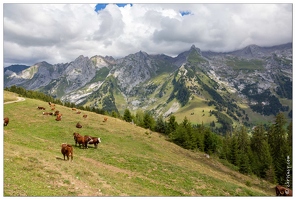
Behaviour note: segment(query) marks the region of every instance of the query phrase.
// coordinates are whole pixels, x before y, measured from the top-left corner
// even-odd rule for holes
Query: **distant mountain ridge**
[[[269,47],[262,47],[255,45],[250,45],[242,49],[230,52],[220,52],[202,51],[193,45],[189,50],[181,53],[174,58],[163,54],[151,55],[142,51],[128,55],[119,59],[115,59],[111,56],[101,56],[97,55],[90,58],[81,55],[72,62],[52,65],[46,62],[37,63],[27,68],[23,67],[17,70],[12,65],[4,70],[4,87],[9,87],[13,85],[21,86],[30,90],[38,90],[66,101],[72,102],[78,105],[103,108],[110,112],[114,110],[121,113],[127,108],[135,112],[139,109],[147,110],[157,116],[162,116],[166,117],[173,113],[184,113],[187,107],[193,106],[191,110],[198,109],[193,105],[201,104],[223,113],[233,121],[250,123],[250,114],[257,113],[263,116],[274,115],[275,112],[286,112],[287,116],[291,115],[292,103],[292,43]]]
[[[5,71],[9,70],[13,72],[18,73],[30,67],[31,66],[23,65],[15,64],[17,65],[12,65],[4,68],[4,72],[7,72]]]

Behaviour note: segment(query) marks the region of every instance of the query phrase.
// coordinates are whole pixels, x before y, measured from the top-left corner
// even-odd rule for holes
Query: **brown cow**
[[[91,136],[90,135],[91,139],[88,143],[89,144],[94,144],[94,147],[97,148],[98,144],[101,143],[101,139],[97,137],[93,137]]]
[[[106,122],[108,119],[109,118],[105,117],[104,118],[103,122]]]
[[[57,115],[57,116],[55,120],[57,121],[61,121],[62,115],[61,114]]]
[[[63,143],[61,147],[61,153],[63,154],[64,158],[65,161],[65,156],[67,156],[67,160],[69,160],[69,156],[71,156],[71,161],[73,161],[73,147],[71,145]]]
[[[43,112],[43,115],[53,115],[53,113],[51,112]]]
[[[77,128],[82,128],[82,125],[78,122],[76,125]]]
[[[4,120],[4,126],[7,126],[9,122],[9,118],[7,117],[5,117]]]
[[[78,133],[74,132],[73,134],[75,143],[75,146],[77,146],[77,139],[75,139],[79,136],[82,136]]]
[[[59,111],[57,109],[54,114],[54,116],[55,116],[59,115]]]
[[[73,111],[76,111],[76,108],[72,108]]]
[[[74,132],[73,134],[75,142],[75,145],[76,147],[78,142],[80,148],[89,148],[87,146],[88,143],[91,139],[91,137],[87,136],[88,135],[83,136],[78,133]],[[82,147],[81,146],[82,143]]]
[[[83,118],[87,118],[87,115],[85,114],[84,113]]]
[[[81,114],[81,111],[77,111],[76,114]]]
[[[45,108],[40,106],[38,106],[37,109],[41,110],[45,110]]]
[[[292,196],[292,190],[291,190],[288,188],[286,188],[280,185],[277,185],[275,188],[276,192],[276,196]]]

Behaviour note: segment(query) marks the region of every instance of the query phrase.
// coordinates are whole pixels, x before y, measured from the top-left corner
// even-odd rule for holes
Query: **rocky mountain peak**
[[[140,51],[134,54],[134,55],[140,59],[147,59],[149,56],[146,52],[142,51]]]
[[[201,50],[198,48],[194,46],[196,45],[192,45],[189,51],[192,52],[190,51],[194,51],[199,52],[197,53],[201,55]]]

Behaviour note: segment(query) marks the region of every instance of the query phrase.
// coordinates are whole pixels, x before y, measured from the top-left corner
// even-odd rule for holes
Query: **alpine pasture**
[[[275,196],[274,185],[256,177],[243,175],[238,172],[231,166],[227,167],[219,162],[218,158],[213,157],[207,158],[204,153],[188,151],[166,140],[166,137],[158,133],[147,130],[119,119],[108,116],[108,120],[103,122],[105,116],[91,112],[83,111],[79,115],[70,108],[59,105],[54,106],[62,115],[61,121],[56,121],[54,116],[41,114],[43,111],[37,109],[38,105],[46,108],[45,112],[51,112],[48,102],[26,98],[26,100],[14,103],[4,104],[4,117],[9,117],[10,121],[3,131],[4,173],[3,186],[4,196]],[[101,141],[96,149],[92,144],[88,149],[83,149],[76,146],[73,137],[74,132],[95,137],[100,137]],[[61,143],[67,143],[73,146],[73,161],[64,161],[61,149]],[[78,122],[83,126],[79,129],[75,127]],[[83,118],[83,114],[87,114],[87,118]]]

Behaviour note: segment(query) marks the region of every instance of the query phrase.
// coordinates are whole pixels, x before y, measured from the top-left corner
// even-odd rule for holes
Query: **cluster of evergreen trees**
[[[185,117],[181,123],[177,123],[175,116],[171,114],[167,121],[160,117],[154,119],[151,113],[138,110],[134,116],[129,109],[125,109],[123,116],[114,111],[110,112],[101,109],[79,106],[78,109],[95,112],[100,114],[109,115],[135,124],[144,128],[164,134],[169,140],[186,149],[202,151],[208,154],[213,155],[225,160],[235,166],[241,173],[248,174],[254,174],[271,182],[292,187],[292,121],[287,125],[287,120],[282,112],[276,115],[274,123],[268,126],[263,124],[256,126],[249,134],[246,126],[235,127],[225,133],[217,134],[211,131],[211,128],[203,125],[192,125],[190,121]],[[25,97],[38,99],[69,107],[76,107],[74,103],[64,102],[39,92],[35,91],[28,91],[20,87],[13,86],[5,89],[6,90],[17,93]]]
[[[185,117],[182,123],[178,124],[174,115],[169,116],[168,121],[164,121],[162,117],[158,117],[155,121],[147,112],[138,111],[136,115],[132,115],[130,111],[126,109],[122,118],[128,122],[133,122],[138,125],[148,129],[162,133],[167,136],[169,140],[186,149],[193,150],[198,150],[211,155],[215,155],[221,159],[225,159],[230,163],[237,167],[240,172],[246,174],[254,174],[273,183],[278,183],[282,185],[292,185],[292,132],[292,122],[287,126],[287,121],[283,113],[277,113],[274,124],[267,126],[262,124],[257,126],[249,133],[245,126],[237,127],[223,136],[213,133],[210,128],[203,125],[192,125],[190,121]]]

